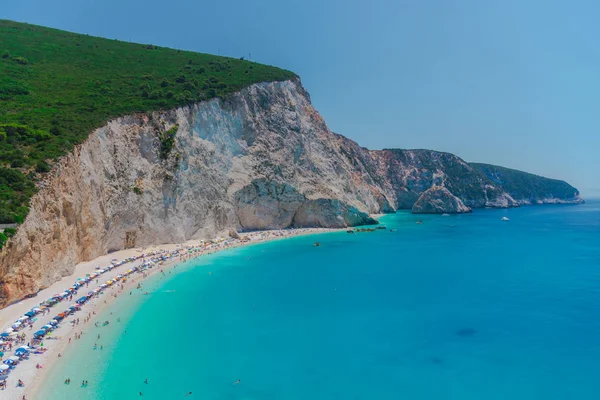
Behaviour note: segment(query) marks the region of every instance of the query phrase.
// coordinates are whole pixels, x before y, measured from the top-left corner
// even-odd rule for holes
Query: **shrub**
[[[27,65],[29,63],[27,59],[23,57],[17,56],[16,57],[12,57],[12,60],[18,63],[19,64],[23,65]]]
[[[186,81],[186,76],[182,74],[183,75],[179,75],[176,79],[176,82],[181,83],[187,82]]]
[[[11,57],[10,52],[7,50],[5,50],[2,55],[2,58],[6,59]]]
[[[149,96],[150,99],[155,99],[153,100],[159,99],[163,95],[161,90],[157,90],[152,92],[151,92]]]
[[[160,147],[159,152],[160,158],[164,160],[168,158],[168,156],[172,149],[174,145],[175,141],[175,137],[178,130],[178,125],[174,125],[174,126],[160,135]]]
[[[36,172],[40,173],[44,173],[49,172],[51,168],[50,167],[45,161],[38,161],[38,162],[36,165]]]
[[[4,230],[4,234],[9,238],[15,235],[16,233],[16,229],[14,228],[5,228]]]
[[[21,159],[14,159],[16,160],[12,160],[11,164],[11,168],[21,168],[25,166],[25,164],[23,160]]]
[[[8,237],[2,232],[0,232],[0,249],[3,248],[4,245],[8,239]]]

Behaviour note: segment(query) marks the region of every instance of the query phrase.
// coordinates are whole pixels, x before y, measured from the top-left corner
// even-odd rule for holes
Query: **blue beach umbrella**
[[[8,337],[9,335],[9,333],[5,332],[4,332],[0,334],[0,337]]]
[[[34,335],[35,336],[42,336],[46,334],[46,331],[44,330],[39,330],[35,332]]]
[[[8,375],[0,375],[0,381],[5,381],[8,377]]]

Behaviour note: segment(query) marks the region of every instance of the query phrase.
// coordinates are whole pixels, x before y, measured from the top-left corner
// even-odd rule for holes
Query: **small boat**
[[[503,217],[502,216],[501,221],[509,221],[509,218],[507,217]]]
[[[447,213],[443,213],[442,216],[446,217],[449,216],[451,216]]]

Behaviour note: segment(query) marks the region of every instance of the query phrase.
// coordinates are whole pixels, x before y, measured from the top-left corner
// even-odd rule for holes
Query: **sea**
[[[74,341],[52,368],[38,396],[50,400],[112,399],[308,400],[337,399],[555,400],[600,398],[600,201],[592,200],[583,205],[545,205],[503,210],[476,210],[469,215],[414,215],[403,211],[380,219],[385,229],[351,234],[344,231],[290,238],[228,250],[181,264],[165,277],[156,275],[143,283],[150,296],[138,291],[118,299],[96,319],[111,322],[106,327],[85,326],[83,339]]]

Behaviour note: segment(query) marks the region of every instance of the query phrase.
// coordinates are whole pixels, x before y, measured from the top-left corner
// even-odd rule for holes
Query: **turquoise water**
[[[133,399],[142,391],[144,399],[177,399],[192,391],[190,398],[223,400],[330,399],[546,399],[597,399],[600,393],[597,368],[600,357],[600,201],[578,206],[542,206],[505,210],[480,210],[464,216],[413,216],[405,212],[382,218],[394,230],[351,235],[344,232],[296,238],[225,251],[178,267],[178,274],[153,278],[146,284],[154,290],[150,296],[124,296],[99,319],[111,319],[110,329],[89,327],[83,340],[77,341],[52,372],[42,398],[51,400],[88,399]],[[87,388],[62,383],[67,376],[74,382],[90,381]],[[104,350],[91,350],[94,342],[104,345]],[[499,220],[505,215],[512,219],[507,224]],[[323,246],[311,246],[317,239]]]

